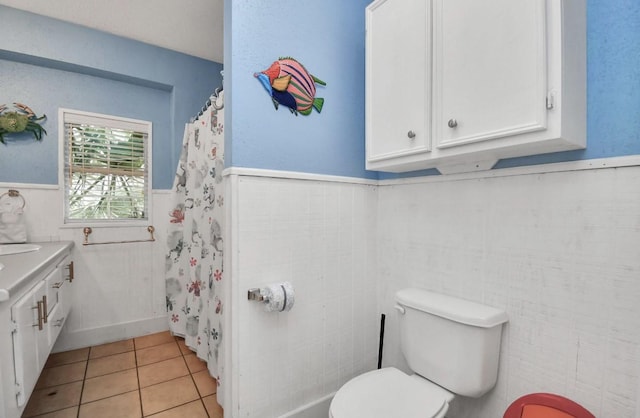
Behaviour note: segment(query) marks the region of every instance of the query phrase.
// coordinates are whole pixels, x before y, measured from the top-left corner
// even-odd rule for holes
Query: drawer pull
[[[43,306],[42,305],[42,301],[37,301],[37,306],[32,308],[33,309],[37,309],[38,319],[38,323],[33,325],[33,328],[37,326],[39,330],[43,330],[43,321],[42,310]]]
[[[65,282],[57,282],[52,285],[52,288],[58,289],[62,287],[64,283]]]
[[[456,119],[450,119],[448,122],[448,127],[451,128],[456,128],[458,125],[458,123]]]
[[[62,326],[64,322],[65,318],[63,315],[63,317],[57,320],[56,321],[54,325],[54,326],[58,327],[62,327]]]
[[[74,263],[72,260],[66,267],[68,271],[68,275],[66,279],[67,280],[71,283],[74,279]]]
[[[43,322],[46,324],[48,321],[48,312],[47,301],[47,297],[45,294],[42,298],[43,316]]]

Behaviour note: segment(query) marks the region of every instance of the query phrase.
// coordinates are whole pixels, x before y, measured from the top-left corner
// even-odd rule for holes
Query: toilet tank
[[[409,366],[414,372],[456,394],[471,397],[480,397],[494,387],[497,379],[502,326],[509,319],[503,310],[470,301],[415,288],[399,290],[396,294],[397,308],[401,312],[400,322],[401,349]]]

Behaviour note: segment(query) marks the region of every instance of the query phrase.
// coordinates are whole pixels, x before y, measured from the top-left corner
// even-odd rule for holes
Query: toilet
[[[409,375],[393,367],[378,369],[353,378],[338,390],[330,404],[329,418],[444,418],[455,396],[480,397],[494,387],[497,379],[502,327],[508,320],[506,313],[502,310],[474,302],[415,288],[408,288],[396,292],[396,309],[399,313],[400,347],[409,367],[414,374]]]

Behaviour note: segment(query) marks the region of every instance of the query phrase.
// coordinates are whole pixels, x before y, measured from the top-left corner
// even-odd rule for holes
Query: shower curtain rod
[[[215,105],[215,103],[218,98],[218,94],[222,91],[222,87],[218,88],[216,88],[215,92],[211,95],[202,108],[198,113],[197,116],[191,118],[191,123],[195,122],[201,116],[202,116],[211,105]]]
[[[192,123],[196,121],[203,114],[212,104],[216,105],[215,104],[218,98],[219,93],[223,91],[223,86],[219,86],[221,87],[216,88],[213,94],[211,94],[209,98],[196,117],[192,117],[190,122]],[[219,72],[221,76],[224,80],[224,72],[223,70]],[[223,107],[218,108],[217,107],[215,108],[219,110]]]

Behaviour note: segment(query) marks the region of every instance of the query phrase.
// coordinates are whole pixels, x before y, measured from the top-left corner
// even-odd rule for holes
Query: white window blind
[[[65,146],[64,159],[65,201],[65,223],[78,221],[125,221],[136,220],[145,221],[149,220],[150,168],[151,123],[88,113],[64,110],[63,115]]]

